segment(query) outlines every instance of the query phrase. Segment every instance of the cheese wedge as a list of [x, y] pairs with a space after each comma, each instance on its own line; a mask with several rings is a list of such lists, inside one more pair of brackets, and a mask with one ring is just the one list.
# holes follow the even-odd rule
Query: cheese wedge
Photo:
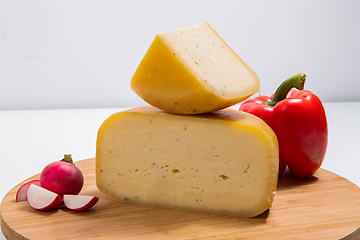
[[171, 113], [184, 114], [195, 114], [204, 113], [228, 107], [236, 104], [251, 96], [259, 90], [259, 78], [234, 52], [207, 23], [197, 25], [168, 32], [161, 33], [156, 36], [133, 76], [130, 83], [132, 90], [148, 103], [156, 107]]
[[98, 131], [96, 155], [96, 181], [98, 189], [110, 198], [123, 202], [210, 213], [241, 217], [252, 217], [260, 214], [269, 208], [273, 201], [278, 179], [278, 144], [275, 134], [262, 120], [250, 114], [230, 109], [220, 110], [209, 114], [195, 115], [178, 115], [165, 112], [149, 106], [117, 113], [109, 117], [101, 126]]

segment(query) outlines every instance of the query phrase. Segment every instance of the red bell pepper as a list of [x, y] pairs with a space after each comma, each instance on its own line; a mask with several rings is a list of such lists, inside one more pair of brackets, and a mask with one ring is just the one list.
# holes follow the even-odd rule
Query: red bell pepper
[[[328, 131], [326, 115], [322, 104], [319, 98], [311, 92], [303, 89], [306, 77], [306, 74], [297, 74], [283, 82], [271, 97], [261, 96], [244, 101], [241, 105], [239, 110], [250, 113], [260, 118], [270, 126], [277, 136], [279, 144], [279, 176], [284, 172], [287, 166], [293, 175], [300, 177], [308, 177], [318, 170], [323, 162], [327, 148], [328, 138]], [[299, 90], [290, 90], [294, 87]]]

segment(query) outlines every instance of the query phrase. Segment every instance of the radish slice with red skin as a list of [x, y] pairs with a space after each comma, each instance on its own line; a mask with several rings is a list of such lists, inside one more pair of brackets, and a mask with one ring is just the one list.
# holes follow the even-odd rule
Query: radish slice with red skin
[[34, 185], [40, 186], [40, 180], [34, 180], [30, 181], [22, 185], [18, 190], [16, 194], [16, 202], [25, 201], [27, 200], [27, 198], [26, 194], [27, 190], [31, 184], [36, 184]]
[[62, 197], [59, 195], [46, 189], [41, 187], [34, 184], [31, 184], [27, 190], [27, 200], [30, 206], [35, 209], [40, 210], [49, 210], [57, 208], [63, 201]]
[[83, 211], [88, 209], [92, 207], [98, 202], [99, 198], [95, 196], [75, 195], [64, 195], [63, 198], [64, 203], [67, 208], [72, 210], [79, 211]]

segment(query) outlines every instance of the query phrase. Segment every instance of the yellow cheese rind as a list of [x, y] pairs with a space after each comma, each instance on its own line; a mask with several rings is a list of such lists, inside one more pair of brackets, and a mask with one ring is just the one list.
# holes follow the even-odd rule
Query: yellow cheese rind
[[212, 113], [199, 115], [180, 115], [167, 113], [152, 107], [143, 107], [113, 114], [101, 126], [98, 133], [96, 155], [96, 180], [98, 189], [112, 199], [123, 202], [218, 214], [241, 217], [253, 217], [259, 215], [270, 207], [273, 201], [278, 179], [278, 144], [275, 134], [261, 119], [246, 113], [230, 109], [219, 110]]
[[205, 113], [224, 108], [234, 105], [249, 97], [258, 91], [260, 86], [258, 77], [234, 52], [207, 23], [203, 23], [190, 27], [175, 30], [158, 34], [155, 38], [131, 79], [131, 89], [143, 99], [151, 105], [171, 113], [184, 114], [196, 114]]

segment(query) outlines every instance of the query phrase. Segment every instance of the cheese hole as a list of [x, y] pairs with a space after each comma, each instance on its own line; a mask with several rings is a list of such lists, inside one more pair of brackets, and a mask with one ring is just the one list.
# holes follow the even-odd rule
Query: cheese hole
[[220, 175], [220, 176], [223, 180], [227, 180], [229, 177], [225, 175]]
[[172, 171], [174, 174], [179, 173], [181, 172], [177, 169], [173, 169]]

